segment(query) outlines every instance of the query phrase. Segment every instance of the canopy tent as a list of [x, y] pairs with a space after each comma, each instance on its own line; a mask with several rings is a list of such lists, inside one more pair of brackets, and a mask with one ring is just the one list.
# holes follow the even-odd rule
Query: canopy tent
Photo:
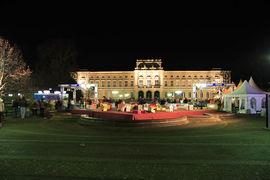
[[235, 83], [233, 81], [231, 86], [227, 88], [222, 90], [222, 93], [223, 95], [228, 94], [232, 92], [236, 89]]
[[259, 90], [264, 91], [260, 89], [255, 82], [251, 76], [249, 82], [250, 86], [251, 86]]
[[[236, 106], [234, 107], [239, 107], [239, 113], [255, 113], [262, 110], [262, 108], [265, 108], [265, 104], [266, 96], [265, 97], [266, 92], [258, 88], [256, 88], [252, 86], [245, 80], [240, 87], [236, 90], [230, 93], [223, 96], [224, 100], [224, 110], [227, 111], [232, 111], [232, 105]], [[253, 86], [256, 83], [254, 82]]]
[[236, 88], [237, 89], [242, 86], [243, 83], [241, 78]]

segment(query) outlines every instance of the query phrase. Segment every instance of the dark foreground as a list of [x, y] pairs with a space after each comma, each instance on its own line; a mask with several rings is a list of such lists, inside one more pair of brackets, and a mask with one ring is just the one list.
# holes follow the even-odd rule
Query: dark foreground
[[123, 179], [129, 180], [148, 179], [172, 180], [177, 179], [270, 179], [270, 131], [264, 130], [265, 120], [257, 116], [242, 116], [238, 118], [226, 120], [222, 123], [216, 124], [194, 123], [177, 127], [145, 128], [104, 127], [100, 126], [91, 127], [77, 125], [77, 118], [65, 115], [58, 115], [51, 119], [32, 118], [26, 120], [7, 118], [6, 123], [0, 131], [0, 179], [106, 179], [110, 180]]

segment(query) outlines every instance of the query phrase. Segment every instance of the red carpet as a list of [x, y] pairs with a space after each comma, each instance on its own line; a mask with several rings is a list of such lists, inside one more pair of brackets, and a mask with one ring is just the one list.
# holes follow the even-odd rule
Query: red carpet
[[215, 111], [209, 110], [203, 110], [191, 111], [179, 110], [172, 112], [161, 112], [151, 113], [135, 114], [126, 112], [106, 111], [107, 112], [100, 111], [86, 110], [75, 109], [71, 110], [72, 115], [73, 114], [87, 114], [92, 117], [107, 119], [124, 120], [149, 120], [168, 119], [178, 118], [180, 117], [187, 116], [202, 115], [206, 113], [215, 113]]

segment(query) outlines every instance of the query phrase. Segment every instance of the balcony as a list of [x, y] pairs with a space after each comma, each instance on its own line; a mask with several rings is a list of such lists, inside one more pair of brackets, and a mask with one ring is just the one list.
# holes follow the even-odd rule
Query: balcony
[[162, 86], [160, 85], [138, 85], [138, 88], [160, 88]]

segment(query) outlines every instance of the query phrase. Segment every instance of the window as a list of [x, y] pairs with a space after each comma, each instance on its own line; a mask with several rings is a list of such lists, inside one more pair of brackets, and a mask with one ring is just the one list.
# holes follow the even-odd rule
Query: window
[[133, 87], [134, 86], [134, 82], [132, 81], [130, 81], [130, 86]]
[[180, 87], [178, 86], [180, 86], [180, 81], [178, 80], [176, 80], [176, 86]]
[[99, 81], [96, 81], [97, 86], [99, 86]]
[[128, 87], [128, 81], [125, 81], [125, 87]]
[[107, 77], [110, 78], [110, 76]]
[[174, 82], [172, 80], [171, 82], [171, 87], [175, 86], [174, 85]]
[[106, 86], [105, 85], [105, 81], [102, 81], [102, 87]]
[[95, 81], [90, 81], [90, 84], [93, 84], [94, 82]]
[[173, 78], [173, 75], [171, 75], [171, 78]]
[[122, 76], [119, 76], [119, 78], [122, 78]]
[[125, 76], [125, 78], [128, 78], [128, 76]]
[[130, 77], [133, 78], [133, 76]]
[[209, 99], [210, 97], [210, 93], [208, 91], [206, 94], [206, 98]]
[[179, 75], [177, 75], [177, 78], [179, 78]]
[[113, 81], [113, 87], [116, 87], [116, 81]]
[[151, 80], [147, 80], [147, 86], [150, 87], [151, 85]]
[[101, 77], [104, 78], [104, 76]]
[[165, 75], [165, 78], [167, 78], [167, 75]]
[[110, 81], [107, 82], [107, 87], [110, 87]]
[[183, 75], [182, 78], [185, 78], [185, 75]]
[[96, 76], [97, 80], [99, 77], [100, 76]]
[[122, 87], [122, 81], [119, 81], [119, 87]]
[[188, 93], [189, 98], [191, 98], [191, 92]]
[[165, 88], [166, 87], [168, 86], [167, 81], [164, 81]]
[[200, 98], [203, 98], [203, 92], [201, 90], [200, 94]]
[[253, 98], [251, 98], [250, 103], [251, 108], [256, 110], [256, 100], [253, 96]]
[[143, 86], [143, 80], [139, 80], [139, 86]]
[[159, 80], [155, 80], [155, 85], [159, 85]]

